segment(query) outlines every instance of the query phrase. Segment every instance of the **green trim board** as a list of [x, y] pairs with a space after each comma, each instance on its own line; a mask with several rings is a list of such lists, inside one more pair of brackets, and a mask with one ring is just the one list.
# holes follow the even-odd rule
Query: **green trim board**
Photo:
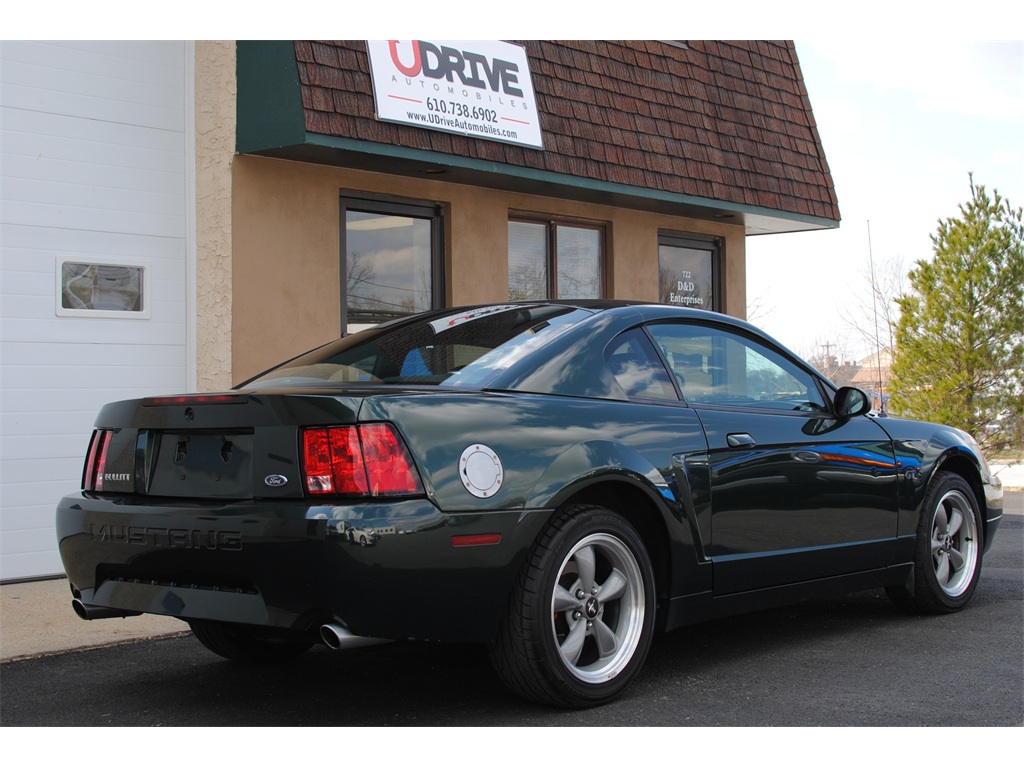
[[304, 144], [306, 140], [304, 116], [294, 45], [293, 41], [236, 41], [237, 110], [236, 151], [241, 154]]
[[[765, 231], [793, 231], [797, 229], [830, 229], [839, 227], [839, 222], [829, 219], [724, 201], [568, 175], [522, 166], [517, 166], [425, 150], [312, 133], [306, 133], [306, 147], [312, 153], [335, 150], [349, 157], [376, 158], [377, 170], [392, 172], [388, 165], [397, 161], [421, 169], [463, 171], [476, 175], [504, 178], [506, 183], [487, 183], [489, 187], [520, 189], [522, 185], [541, 188], [551, 194], [554, 188], [577, 191], [571, 197], [591, 199], [605, 198], [610, 205], [627, 198], [634, 201], [630, 207], [637, 207], [638, 202], [644, 201], [664, 210], [665, 205], [684, 208], [686, 215], [697, 215], [701, 218], [714, 218], [716, 214], [736, 214], [740, 217], [779, 220], [806, 225], [801, 227], [770, 228]], [[358, 167], [366, 168], [365, 162]]]

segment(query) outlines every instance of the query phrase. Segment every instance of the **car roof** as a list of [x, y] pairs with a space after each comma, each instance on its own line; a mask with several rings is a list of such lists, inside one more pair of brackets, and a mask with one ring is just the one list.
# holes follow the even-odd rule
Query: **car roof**
[[552, 307], [559, 306], [579, 309], [597, 314], [627, 310], [635, 310], [641, 322], [673, 319], [699, 321], [731, 326], [768, 341], [786, 353], [798, 358], [791, 350], [761, 329], [739, 318], [719, 312], [641, 300], [625, 299], [543, 299], [486, 303], [439, 308], [396, 319], [373, 327], [370, 331], [387, 329], [410, 323], [423, 322], [455, 315], [499, 310], [506, 307]]

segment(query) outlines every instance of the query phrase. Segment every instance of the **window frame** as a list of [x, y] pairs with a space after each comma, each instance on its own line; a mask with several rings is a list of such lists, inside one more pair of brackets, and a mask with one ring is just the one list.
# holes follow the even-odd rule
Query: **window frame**
[[[151, 269], [150, 262], [144, 259], [125, 259], [117, 257], [80, 258], [73, 256], [58, 256], [55, 261], [55, 314], [60, 317], [107, 318], [131, 320], [150, 320], [152, 300]], [[81, 308], [65, 307], [63, 303], [64, 288], [63, 275], [64, 264], [78, 264], [90, 266], [138, 269], [140, 273], [139, 298], [140, 306], [138, 310], [93, 309], [85, 307]]]
[[[546, 295], [542, 297], [533, 297], [528, 300], [552, 301], [591, 298], [603, 299], [609, 296], [608, 245], [608, 223], [566, 217], [552, 217], [520, 212], [510, 211], [506, 225], [513, 223], [531, 224], [545, 227], [545, 257], [547, 270]], [[598, 234], [599, 258], [598, 276], [601, 284], [598, 297], [558, 296], [558, 227], [596, 231]], [[506, 253], [506, 265], [510, 263], [510, 253]], [[509, 300], [516, 300], [509, 296]]]

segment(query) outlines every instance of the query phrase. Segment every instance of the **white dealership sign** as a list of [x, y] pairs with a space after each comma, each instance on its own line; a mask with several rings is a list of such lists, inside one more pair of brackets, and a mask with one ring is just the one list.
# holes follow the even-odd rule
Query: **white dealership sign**
[[541, 132], [526, 51], [521, 46], [498, 41], [391, 41], [367, 41], [377, 115], [378, 119], [543, 149]]

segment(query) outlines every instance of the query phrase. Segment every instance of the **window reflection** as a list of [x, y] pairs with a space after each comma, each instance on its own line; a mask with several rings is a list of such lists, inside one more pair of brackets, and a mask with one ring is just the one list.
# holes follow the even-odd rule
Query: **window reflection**
[[604, 291], [603, 270], [603, 228], [553, 222], [537, 222], [513, 220], [508, 223], [508, 296], [510, 300], [575, 299], [596, 299], [602, 297]]
[[406, 216], [346, 210], [346, 292], [348, 333], [396, 318], [430, 309], [432, 305], [432, 279], [431, 268], [432, 220]]
[[690, 403], [696, 403], [803, 411], [827, 411], [813, 376], [780, 354], [749, 339], [709, 326], [674, 324], [659, 324], [651, 327], [651, 332], [682, 389], [684, 399]]
[[132, 312], [141, 312], [143, 307], [143, 268], [136, 266], [110, 265], [64, 262], [61, 266], [61, 308], [73, 310], [98, 310]]

